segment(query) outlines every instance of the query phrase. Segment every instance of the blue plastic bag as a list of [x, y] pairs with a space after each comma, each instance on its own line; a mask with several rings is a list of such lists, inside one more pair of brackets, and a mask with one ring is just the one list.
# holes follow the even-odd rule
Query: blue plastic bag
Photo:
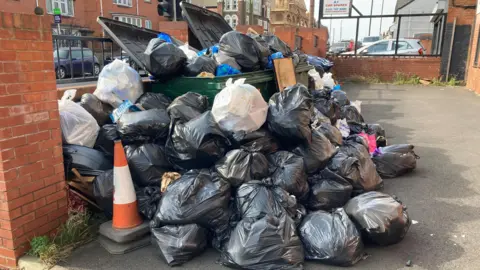
[[168, 43], [172, 43], [171, 37], [168, 34], [160, 32], [157, 37], [163, 40]]
[[219, 45], [217, 44], [215, 45], [214, 45], [209, 48], [204, 49], [198, 52], [197, 54], [198, 56], [214, 54], [218, 53], [219, 49]]
[[238, 70], [234, 68], [227, 64], [222, 64], [217, 67], [216, 74], [214, 75], [219, 76], [224, 76], [231, 75], [240, 74], [242, 73]]
[[334, 65], [335, 64], [327, 59], [323, 58], [317, 56], [307, 55], [307, 60], [308, 64], [315, 66], [318, 66], [322, 67], [325, 72], [328, 72]]
[[268, 69], [273, 69], [273, 59], [279, 59], [284, 58], [283, 54], [281, 52], [277, 52], [275, 53], [271, 54], [273, 55], [268, 56], [268, 63], [266, 67]]

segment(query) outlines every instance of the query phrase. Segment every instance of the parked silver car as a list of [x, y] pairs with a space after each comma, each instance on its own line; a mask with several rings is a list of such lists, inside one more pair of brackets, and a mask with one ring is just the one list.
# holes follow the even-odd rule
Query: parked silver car
[[[367, 46], [365, 46], [357, 50], [357, 55], [395, 55], [395, 47], [398, 46], [398, 54], [417, 55], [424, 55], [426, 52], [426, 50], [418, 39], [399, 39], [397, 46], [396, 39], [384, 39], [386, 40], [381, 40]], [[351, 52], [342, 53], [342, 55], [351, 55], [355, 53], [353, 51]]]

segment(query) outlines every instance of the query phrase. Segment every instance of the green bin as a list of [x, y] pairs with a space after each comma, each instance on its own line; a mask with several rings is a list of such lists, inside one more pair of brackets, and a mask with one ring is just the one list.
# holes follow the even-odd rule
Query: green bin
[[[157, 93], [161, 93], [173, 99], [188, 92], [195, 92], [207, 96], [211, 104], [212, 103], [216, 94], [224, 88], [228, 79], [231, 78], [234, 80], [242, 78], [246, 78], [246, 83], [253, 85], [261, 91], [262, 95], [267, 102], [272, 95], [277, 92], [277, 88], [274, 71], [272, 70], [266, 70], [262, 71], [258, 71], [234, 75], [211, 78], [180, 77], [169, 80], [165, 82], [153, 81], [150, 84], [150, 91]], [[308, 72], [312, 67], [306, 64], [301, 64], [295, 68], [297, 82], [308, 86]]]

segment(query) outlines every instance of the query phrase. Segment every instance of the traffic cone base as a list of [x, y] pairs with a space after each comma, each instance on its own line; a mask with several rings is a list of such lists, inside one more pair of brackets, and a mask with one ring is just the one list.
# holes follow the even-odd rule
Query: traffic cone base
[[138, 213], [137, 201], [135, 201], [135, 202], [127, 204], [114, 204], [113, 209], [113, 213], [122, 213], [123, 216], [132, 217], [128, 219], [120, 218], [114, 218], [112, 224], [113, 228], [120, 229], [129, 229], [138, 226], [143, 222], [141, 218]]

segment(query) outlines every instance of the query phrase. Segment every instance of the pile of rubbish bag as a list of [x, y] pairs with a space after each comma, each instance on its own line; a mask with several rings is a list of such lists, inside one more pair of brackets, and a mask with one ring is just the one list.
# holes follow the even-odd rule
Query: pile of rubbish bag
[[[80, 104], [73, 102], [74, 92], [66, 92], [59, 105], [66, 172], [75, 167], [82, 174], [95, 176], [93, 194], [97, 204], [111, 218], [114, 188], [113, 169], [114, 141], [122, 140], [137, 197], [139, 213], [150, 222], [152, 242], [163, 260], [170, 266], [180, 265], [200, 255], [211, 245], [219, 252], [221, 265], [238, 269], [302, 269], [306, 259], [330, 265], [351, 266], [365, 259], [364, 244], [391, 245], [400, 242], [407, 234], [411, 221], [405, 206], [398, 198], [381, 192], [385, 184], [382, 178], [398, 177], [415, 170], [418, 157], [410, 144], [387, 145], [386, 133], [380, 124], [366, 122], [361, 113], [361, 102], [349, 100], [346, 92], [340, 90], [331, 73], [320, 74], [314, 68], [310, 73], [313, 89], [301, 84], [294, 85], [272, 95], [267, 104], [258, 90], [243, 79], [229, 80], [212, 102], [198, 93], [189, 92], [172, 100], [160, 93], [144, 92], [139, 75], [125, 63], [115, 61], [103, 68], [95, 93], [82, 95]], [[225, 64], [243, 71], [252, 71], [265, 68], [272, 53], [290, 56], [296, 54], [276, 36], [244, 35], [234, 31], [223, 36], [218, 45], [195, 55], [187, 46], [179, 48], [161, 37], [151, 41], [147, 49], [150, 67], [158, 78], [182, 73], [215, 72], [213, 68]]]
[[[277, 59], [287, 57], [293, 57], [295, 66], [301, 63], [305, 63], [313, 56], [309, 56], [297, 51], [292, 51], [288, 45], [276, 36], [272, 34], [259, 35], [257, 34], [245, 34], [235, 31], [224, 33], [216, 45], [198, 52], [194, 49], [189, 47], [188, 43], [178, 46], [172, 43], [168, 35], [164, 33], [160, 36], [151, 40], [143, 54], [145, 61], [145, 67], [156, 80], [164, 81], [178, 76], [195, 77], [216, 77], [232, 75], [261, 70], [273, 69], [273, 59]], [[113, 100], [113, 97], [106, 95], [107, 96], [99, 98], [108, 103], [108, 97], [118, 104], [119, 100]], [[327, 59], [326, 62], [322, 62], [327, 71], [329, 63]], [[316, 66], [322, 61], [318, 60], [311, 62]]]

